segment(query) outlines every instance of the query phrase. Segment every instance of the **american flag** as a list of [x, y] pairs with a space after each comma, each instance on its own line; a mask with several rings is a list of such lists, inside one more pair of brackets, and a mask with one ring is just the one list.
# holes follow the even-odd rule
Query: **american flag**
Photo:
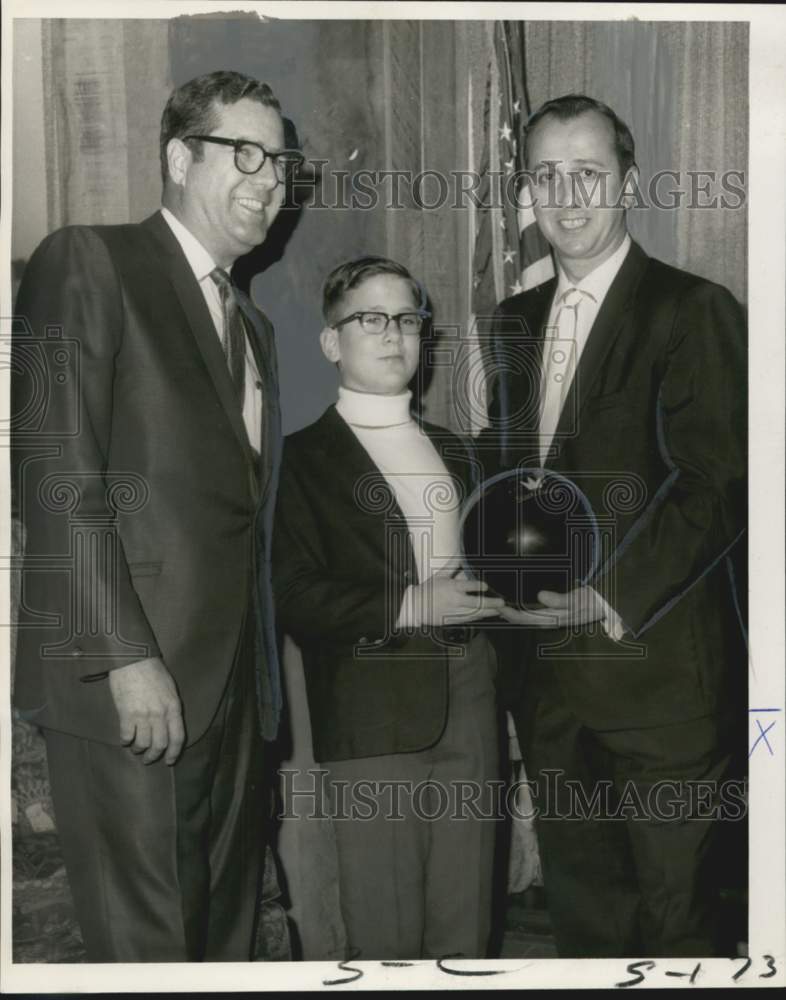
[[[524, 170], [522, 140], [522, 130], [531, 112], [527, 96], [524, 22], [497, 21], [490, 27], [492, 56], [489, 62], [483, 124], [484, 148], [479, 170], [481, 178], [478, 194], [479, 204], [474, 213], [474, 248], [471, 266], [472, 292], [468, 350], [473, 385], [468, 389], [473, 402], [469, 410], [471, 432], [475, 433], [487, 426], [485, 393], [490, 372], [489, 346], [477, 332], [484, 330], [484, 319], [492, 315], [496, 306], [502, 299], [541, 284], [554, 274], [549, 245], [537, 227], [533, 211], [525, 196], [520, 206], [513, 176]], [[470, 120], [470, 146], [472, 139], [472, 124]], [[472, 109], [472, 93], [467, 106]]]

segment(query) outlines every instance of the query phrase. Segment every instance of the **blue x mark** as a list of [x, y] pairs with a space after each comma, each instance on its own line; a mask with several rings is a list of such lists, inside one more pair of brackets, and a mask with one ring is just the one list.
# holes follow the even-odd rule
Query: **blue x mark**
[[757, 718], [756, 723], [759, 729], [759, 733], [751, 748], [749, 754], [749, 760], [752, 755], [757, 745], [763, 740], [771, 756], [775, 754], [770, 743], [767, 738], [767, 734], [775, 725], [777, 720], [772, 721], [765, 730], [762, 727], [761, 723]]

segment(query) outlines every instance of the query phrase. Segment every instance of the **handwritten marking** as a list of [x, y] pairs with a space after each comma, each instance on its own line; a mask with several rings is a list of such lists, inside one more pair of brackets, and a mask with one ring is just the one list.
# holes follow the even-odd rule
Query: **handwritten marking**
[[[766, 735], [773, 729], [776, 724], [776, 720], [770, 723], [765, 730], [763, 727], [760, 720], [756, 719], [756, 723], [759, 733], [749, 751], [748, 758], [750, 759], [759, 743], [763, 742], [767, 748], [770, 756], [774, 756], [774, 751]], [[782, 710], [778, 707], [766, 707], [762, 708], [749, 708], [749, 714], [752, 715], [763, 713], [779, 712]]]
[[462, 970], [452, 969], [444, 965], [444, 962], [453, 959], [462, 959], [464, 956], [460, 954], [446, 956], [437, 960], [437, 967], [443, 972], [449, 975], [474, 977], [481, 976], [493, 976], [504, 973], [506, 970]]
[[701, 963], [699, 962], [694, 969], [692, 973], [684, 972], [667, 971], [666, 974], [668, 976], [682, 978], [689, 977], [689, 983], [694, 984], [701, 968]]
[[773, 956], [766, 954], [762, 956], [767, 962], [768, 973], [759, 973], [759, 978], [770, 978], [776, 974], [775, 960]]
[[[732, 981], [736, 981], [744, 975], [750, 967], [752, 963], [752, 959], [749, 957], [745, 959], [745, 963], [742, 968], [737, 971], [732, 977]], [[737, 961], [739, 959], [733, 959], [733, 961]]]
[[777, 723], [773, 722], [765, 729], [762, 728], [761, 722], [757, 719], [756, 721], [760, 734], [754, 742], [749, 753], [749, 760], [752, 755], [757, 745], [763, 740], [771, 756], [775, 755], [772, 747], [767, 738], [767, 733], [774, 728]]
[[342, 971], [354, 973], [354, 975], [349, 977], [333, 980], [323, 980], [322, 983], [325, 986], [343, 985], [351, 983], [361, 979], [364, 975], [364, 971], [350, 966], [346, 963], [354, 959], [358, 956], [355, 956], [347, 961], [338, 963], [338, 968]]
[[630, 974], [634, 974], [637, 978], [628, 981], [620, 982], [613, 985], [618, 988], [627, 988], [639, 985], [646, 978], [640, 969], [650, 971], [656, 967], [656, 962], [649, 960], [645, 960], [628, 964], [626, 971]]

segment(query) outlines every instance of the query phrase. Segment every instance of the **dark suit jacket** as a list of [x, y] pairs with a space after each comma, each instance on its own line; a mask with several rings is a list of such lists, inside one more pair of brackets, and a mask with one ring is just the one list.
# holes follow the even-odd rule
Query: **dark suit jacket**
[[[576, 714], [595, 728], [628, 728], [688, 720], [719, 710], [730, 700], [732, 675], [746, 677], [747, 660], [732, 558], [746, 526], [746, 332], [742, 308], [724, 288], [650, 258], [634, 243], [603, 303], [591, 331], [557, 428], [557, 446], [546, 465], [577, 481], [598, 515], [612, 520], [600, 526], [609, 543], [591, 583], [617, 611], [640, 648], [624, 647], [586, 627], [578, 636], [528, 630], [530, 640], [538, 645], [538, 662], [555, 670]], [[494, 325], [498, 378], [491, 403], [492, 435], [502, 440], [504, 465], [536, 465], [540, 350], [556, 283], [556, 279], [501, 303]], [[522, 697], [523, 674], [510, 687]]]
[[[300, 645], [303, 657], [316, 760], [327, 761], [420, 750], [436, 743], [445, 727], [448, 704], [447, 650], [451, 639], [464, 630], [432, 629], [406, 634], [394, 631], [405, 588], [418, 582], [417, 569], [405, 519], [385, 479], [333, 405], [316, 423], [286, 438], [274, 534], [274, 579], [278, 622]], [[450, 432], [431, 425], [422, 425], [466, 498], [479, 472], [470, 447]]]
[[269, 567], [269, 542], [280, 445], [275, 349], [271, 324], [244, 298], [242, 305], [264, 387], [265, 408], [261, 457], [251, 449], [215, 328], [196, 279], [166, 221], [158, 213], [139, 225], [68, 227], [46, 238], [28, 263], [18, 298], [14, 353], [13, 405], [15, 414], [14, 465], [17, 503], [26, 528], [26, 559], [16, 667], [16, 703], [36, 724], [105, 742], [118, 742], [117, 716], [105, 676], [107, 671], [149, 656], [162, 656], [182, 695], [188, 742], [198, 738], [211, 720], [227, 680], [244, 617], [258, 608], [258, 659], [266, 736], [274, 734], [280, 701]]

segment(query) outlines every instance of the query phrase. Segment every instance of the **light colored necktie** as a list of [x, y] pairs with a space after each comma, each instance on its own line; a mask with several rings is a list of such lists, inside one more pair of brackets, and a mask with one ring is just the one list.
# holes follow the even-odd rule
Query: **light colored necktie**
[[558, 309], [555, 319], [556, 325], [547, 329], [544, 343], [541, 387], [540, 448], [541, 465], [545, 465], [545, 461], [558, 425], [562, 409], [575, 369], [577, 353], [578, 311], [584, 299], [596, 301], [590, 293], [574, 287], [566, 290], [558, 301]]
[[242, 409], [244, 401], [245, 387], [245, 370], [246, 338], [238, 302], [230, 276], [223, 269], [215, 268], [209, 275], [218, 288], [222, 308], [223, 324], [222, 346], [233, 383]]

